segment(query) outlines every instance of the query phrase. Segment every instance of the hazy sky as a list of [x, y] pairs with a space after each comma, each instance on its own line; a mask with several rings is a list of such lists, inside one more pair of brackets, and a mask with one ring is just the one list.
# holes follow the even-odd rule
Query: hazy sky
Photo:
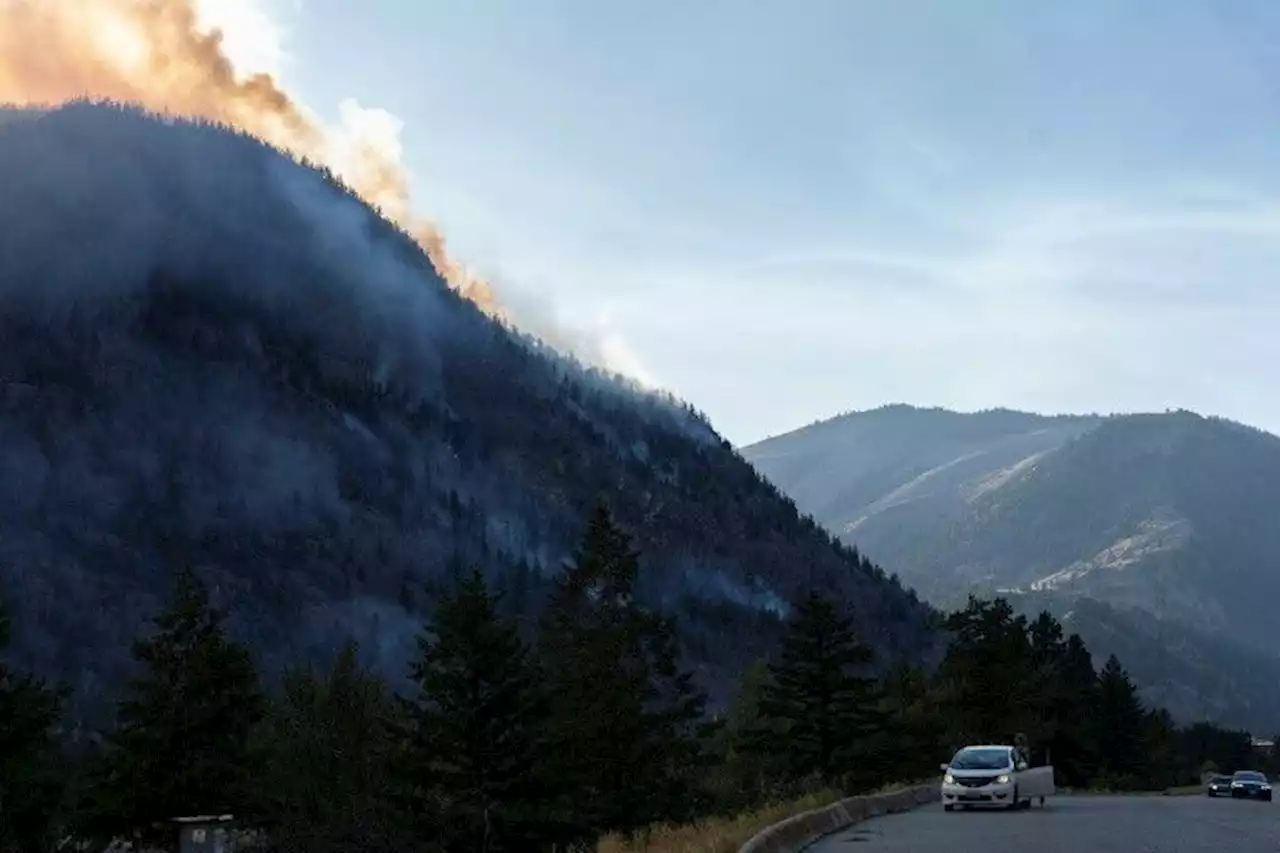
[[604, 331], [651, 377], [703, 409], [732, 441], [746, 443], [840, 411], [898, 401], [965, 408], [1005, 406], [1052, 411], [1197, 409], [1280, 430], [1280, 333], [1280, 4], [1271, 0], [1074, 0], [1054, 3], [1023, 0], [645, 0], [262, 0], [279, 26], [284, 57], [273, 57], [271, 39], [237, 45], [281, 65], [284, 79], [321, 109], [351, 95], [397, 114], [422, 211], [438, 220], [454, 251], [510, 294], [540, 293], [567, 324]]

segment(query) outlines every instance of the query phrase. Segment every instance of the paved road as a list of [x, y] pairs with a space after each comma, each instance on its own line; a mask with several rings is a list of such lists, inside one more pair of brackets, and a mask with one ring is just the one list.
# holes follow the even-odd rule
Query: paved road
[[1204, 796], [1164, 797], [1160, 796], [1110, 797], [1060, 796], [1028, 811], [944, 812], [940, 804], [927, 806], [912, 812], [871, 819], [820, 841], [810, 847], [808, 853], [966, 853], [984, 851], [1043, 853], [1277, 853], [1280, 849], [1280, 803], [1210, 799]]

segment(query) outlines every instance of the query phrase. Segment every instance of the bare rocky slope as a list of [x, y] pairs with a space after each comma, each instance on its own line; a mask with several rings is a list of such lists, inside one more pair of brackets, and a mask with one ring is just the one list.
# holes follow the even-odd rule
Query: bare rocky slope
[[79, 102], [48, 113], [11, 113], [0, 127], [0, 595], [13, 612], [20, 661], [69, 681], [83, 701], [107, 698], [128, 672], [128, 641], [162, 602], [175, 564], [188, 563], [214, 584], [238, 635], [252, 643], [269, 673], [293, 661], [323, 658], [350, 635], [378, 668], [397, 680], [436, 591], [464, 563], [479, 564], [505, 591], [508, 610], [531, 618], [596, 501], [606, 500], [643, 553], [642, 597], [679, 618], [688, 654], [712, 692], [721, 696], [748, 662], [773, 648], [788, 601], [815, 582], [844, 598], [883, 657], [917, 658], [936, 646], [931, 610], [879, 569], [802, 516], [689, 406], [584, 368], [491, 319], [448, 289], [415, 245], [332, 180], [247, 137], [214, 126], [155, 118], [131, 109]]
[[[1156, 618], [1163, 638], [1197, 638], [1196, 647], [1215, 650], [1205, 673], [1235, 657], [1242, 677], [1226, 685], [1183, 671], [1173, 690], [1186, 700], [1170, 703], [1189, 714], [1218, 713], [1222, 707], [1266, 709], [1267, 703], [1243, 675], [1244, 662], [1274, 661], [1279, 648], [1268, 625], [1280, 590], [1280, 438], [1239, 424], [1186, 412], [1108, 417], [1082, 416], [1047, 417], [1005, 410], [968, 414], [891, 405], [878, 410], [844, 415], [744, 448], [744, 456], [836, 535], [857, 541], [866, 554], [900, 572], [902, 580], [937, 605], [951, 606], [970, 592], [1008, 594], [1028, 608], [1048, 603], [1065, 614], [1077, 600], [1092, 599], [1112, 606], [1106, 612], [1084, 609], [1077, 630], [1103, 655], [1117, 648], [1117, 622]], [[1139, 678], [1156, 665], [1125, 659]], [[1280, 706], [1262, 711], [1280, 725]], [[1146, 653], [1132, 648], [1130, 656], [1154, 657], [1151, 643]], [[1134, 638], [1154, 632], [1133, 625]]]

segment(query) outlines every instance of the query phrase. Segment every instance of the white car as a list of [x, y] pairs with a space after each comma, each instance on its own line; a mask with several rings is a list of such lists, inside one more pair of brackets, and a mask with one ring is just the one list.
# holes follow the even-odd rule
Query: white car
[[940, 766], [944, 774], [941, 789], [941, 797], [946, 811], [952, 811], [958, 806], [967, 808], [972, 807], [1030, 808], [1033, 800], [1038, 798], [1042, 806], [1046, 797], [1056, 793], [1053, 766], [1031, 767], [1018, 760], [1014, 747], [1007, 745], [975, 745], [965, 747], [958, 751], [949, 763]]

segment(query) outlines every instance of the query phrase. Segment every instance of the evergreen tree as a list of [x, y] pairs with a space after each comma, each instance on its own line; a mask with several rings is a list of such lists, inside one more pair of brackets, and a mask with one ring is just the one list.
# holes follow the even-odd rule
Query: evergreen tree
[[285, 674], [282, 697], [273, 704], [260, 733], [267, 760], [261, 778], [259, 801], [274, 849], [284, 851], [395, 851], [411, 849], [395, 810], [396, 803], [386, 796], [385, 788], [391, 779], [398, 746], [399, 708], [383, 680], [358, 666], [356, 644], [350, 642], [341, 649], [328, 673], [321, 677], [308, 669], [296, 669]]
[[[59, 774], [59, 744], [55, 730], [61, 715], [64, 692], [32, 676], [15, 671], [0, 658], [0, 849], [44, 850], [53, 848], [55, 824], [61, 802], [63, 787]], [[4, 652], [10, 641], [11, 622], [0, 605], [0, 653]]]
[[445, 851], [492, 851], [539, 850], [556, 837], [549, 824], [550, 792], [544, 770], [550, 758], [546, 736], [547, 707], [538, 672], [514, 625], [496, 614], [497, 603], [478, 570], [464, 579], [457, 590], [440, 600], [431, 626], [419, 638], [420, 658], [411, 665], [411, 676], [420, 690], [407, 709], [410, 718], [408, 766], [422, 829], [438, 833]]
[[1184, 770], [1178, 747], [1177, 727], [1168, 711], [1162, 708], [1147, 711], [1143, 717], [1141, 735], [1142, 752], [1144, 757], [1144, 768], [1143, 781], [1146, 788], [1161, 789], [1178, 785], [1187, 776], [1194, 775]]
[[211, 606], [207, 589], [189, 569], [179, 571], [168, 607], [154, 619], [155, 634], [135, 640], [132, 654], [144, 671], [129, 683], [126, 696], [117, 707], [117, 728], [109, 734], [93, 802], [91, 826], [100, 836], [133, 832], [145, 840], [168, 839], [173, 832], [167, 822], [185, 814], [228, 813], [247, 818], [253, 809], [252, 784], [258, 768], [250, 737], [263, 716], [265, 704], [252, 658], [247, 648], [228, 639], [224, 626], [225, 614]]
[[1072, 634], [1065, 642], [1059, 667], [1060, 702], [1057, 708], [1055, 732], [1048, 745], [1050, 758], [1061, 784], [1080, 787], [1088, 784], [1095, 776], [1099, 763], [1096, 722], [1094, 718], [1099, 703], [1097, 674], [1093, 665], [1091, 654], [1078, 634]]
[[1010, 742], [1017, 732], [1034, 730], [1038, 712], [1036, 698], [1037, 680], [1033, 669], [1025, 617], [1016, 616], [1006, 600], [984, 601], [970, 595], [966, 608], [948, 617], [943, 626], [953, 637], [938, 673], [938, 683], [949, 724], [948, 738], [955, 746], [970, 743]]
[[539, 627], [539, 649], [551, 687], [556, 776], [575, 794], [563, 813], [576, 841], [585, 842], [604, 832], [634, 833], [657, 821], [689, 815], [698, 798], [697, 782], [687, 762], [702, 758], [700, 718], [706, 698], [679, 667], [672, 623], [644, 610], [633, 600], [640, 564], [627, 535], [615, 526], [606, 507], [598, 506], [590, 518], [582, 544], [557, 581]]
[[645, 796], [649, 824], [659, 820], [672, 823], [691, 823], [709, 807], [709, 796], [705, 788], [706, 773], [716, 758], [710, 746], [721, 724], [706, 720], [706, 694], [695, 685], [692, 671], [680, 667], [678, 629], [673, 619], [642, 613], [637, 613], [649, 667], [648, 688], [645, 693], [641, 716], [646, 747], [650, 760], [641, 766], [647, 772], [636, 776], [636, 794]]
[[944, 726], [940, 725], [940, 711], [927, 676], [921, 669], [904, 663], [892, 668], [884, 677], [881, 690], [886, 723], [883, 754], [890, 758], [884, 767], [882, 777], [901, 781], [931, 777], [936, 772], [939, 761], [946, 757], [947, 748], [943, 740]]
[[[754, 740], [756, 749], [785, 757], [790, 778], [797, 781], [813, 775], [829, 786], [846, 784], [857, 786], [875, 775], [877, 768], [870, 748], [873, 737], [883, 729], [874, 680], [862, 673], [873, 661], [873, 651], [858, 639], [850, 619], [840, 613], [832, 602], [813, 592], [792, 612], [779, 661], [770, 667], [771, 681], [765, 687], [760, 707], [765, 726]], [[859, 778], [847, 779], [852, 772], [859, 772]]]
[[779, 757], [767, 751], [751, 749], [751, 737], [765, 726], [761, 713], [761, 705], [766, 687], [772, 680], [767, 659], [760, 659], [749, 666], [744, 673], [738, 691], [725, 716], [723, 726], [718, 735], [719, 753], [722, 757], [720, 768], [714, 779], [715, 792], [722, 807], [735, 812], [766, 801], [778, 793], [773, 786], [786, 776]]
[[1027, 731], [1032, 748], [1032, 761], [1046, 763], [1052, 756], [1052, 745], [1056, 741], [1063, 722], [1062, 713], [1069, 699], [1062, 676], [1066, 650], [1061, 624], [1048, 611], [1043, 611], [1028, 627], [1031, 676], [1031, 699], [1032, 721]]
[[1115, 655], [1111, 655], [1098, 675], [1098, 705], [1095, 719], [1103, 773], [1110, 783], [1122, 788], [1137, 787], [1145, 769], [1142, 735], [1145, 711], [1137, 694], [1137, 689]]
[[1255, 756], [1249, 732], [1222, 729], [1208, 722], [1200, 722], [1191, 725], [1181, 733], [1181, 751], [1191, 765], [1197, 768], [1210, 762], [1224, 772], [1229, 773], [1242, 769], [1252, 769]]

